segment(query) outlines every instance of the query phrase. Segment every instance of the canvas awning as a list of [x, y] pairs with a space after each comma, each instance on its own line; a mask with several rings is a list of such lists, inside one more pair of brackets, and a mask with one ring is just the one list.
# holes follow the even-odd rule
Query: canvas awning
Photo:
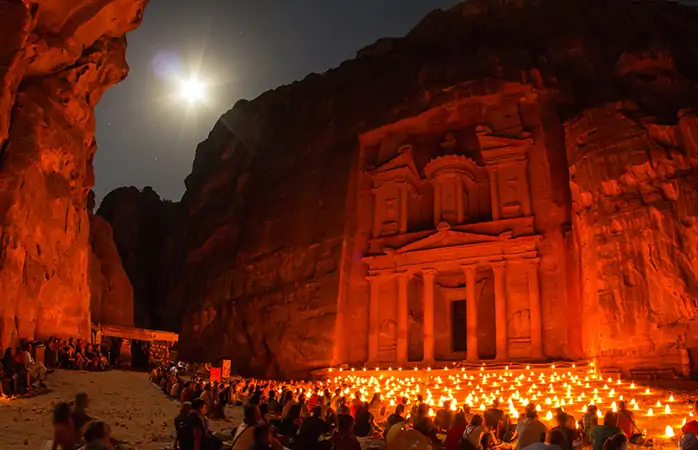
[[155, 330], [144, 329], [111, 325], [93, 324], [91, 329], [102, 336], [115, 337], [126, 339], [153, 342], [151, 341], [174, 342], [178, 342], [179, 336], [177, 333]]

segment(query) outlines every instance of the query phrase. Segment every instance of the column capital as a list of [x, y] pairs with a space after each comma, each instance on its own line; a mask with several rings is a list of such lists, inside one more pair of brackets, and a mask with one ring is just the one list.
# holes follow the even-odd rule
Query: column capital
[[436, 269], [428, 268], [424, 268], [426, 269], [422, 269], [422, 274], [425, 278], [429, 278], [434, 279], [438, 272]]
[[395, 271], [392, 275], [399, 279], [407, 278], [407, 279], [411, 278], [414, 274], [414, 270], [398, 270], [400, 271]]
[[507, 261], [505, 260], [502, 260], [498, 261], [492, 261], [489, 263], [493, 270], [496, 271], [501, 271], [505, 269], [507, 265]]
[[461, 269], [465, 272], [474, 272], [477, 270], [478, 264], [479, 263], [472, 263], [468, 264], [461, 264]]
[[532, 258], [525, 258], [523, 261], [529, 265], [533, 267], [538, 267], [540, 263], [540, 257], [536, 257]]

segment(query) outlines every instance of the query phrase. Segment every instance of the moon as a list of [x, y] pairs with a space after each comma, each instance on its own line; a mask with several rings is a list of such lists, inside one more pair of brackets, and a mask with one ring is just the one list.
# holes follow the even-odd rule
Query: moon
[[200, 102], [204, 99], [205, 93], [205, 86], [200, 80], [194, 79], [190, 79], [182, 82], [180, 89], [180, 95], [191, 103], [195, 103]]

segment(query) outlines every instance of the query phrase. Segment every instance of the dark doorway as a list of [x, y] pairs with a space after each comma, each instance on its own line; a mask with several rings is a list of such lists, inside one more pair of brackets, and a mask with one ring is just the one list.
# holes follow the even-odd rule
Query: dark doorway
[[690, 365], [690, 377], [694, 379], [698, 377], [698, 347], [691, 347], [687, 349]]
[[467, 329], [466, 325], [467, 315], [467, 304], [465, 300], [461, 300], [452, 302], [451, 312], [452, 324], [452, 346], [453, 352], [463, 352], [467, 351]]

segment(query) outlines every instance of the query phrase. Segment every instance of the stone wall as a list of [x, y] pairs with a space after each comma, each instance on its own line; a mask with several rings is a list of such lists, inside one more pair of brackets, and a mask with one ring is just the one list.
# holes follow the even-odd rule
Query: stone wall
[[92, 323], [94, 323], [134, 327], [134, 298], [132, 286], [114, 242], [112, 229], [108, 222], [99, 216], [90, 215], [90, 243], [91, 251], [88, 264], [89, 270], [88, 278], [91, 298], [90, 305]]
[[0, 0], [0, 222], [3, 226], [0, 247], [0, 348], [20, 339], [55, 335], [87, 337], [90, 329], [90, 290], [88, 285], [89, 235], [90, 226], [86, 206], [89, 191], [94, 183], [92, 162], [96, 147], [94, 136], [94, 107], [106, 89], [124, 78], [127, 73], [124, 34], [139, 26], [147, 0], [109, 0], [87, 3], [80, 0], [44, 0], [36, 2], [17, 0]]
[[628, 367], [635, 365], [656, 365], [658, 355], [664, 364], [680, 366], [682, 350], [686, 349], [698, 308], [698, 221], [698, 159], [690, 139], [691, 133], [695, 133], [697, 123], [690, 111], [681, 111], [673, 124], [666, 125], [638, 117], [628, 104], [614, 103], [586, 111], [567, 123], [568, 153], [574, 197], [575, 257], [579, 259], [583, 282], [582, 336], [585, 354], [598, 355], [604, 364]]

